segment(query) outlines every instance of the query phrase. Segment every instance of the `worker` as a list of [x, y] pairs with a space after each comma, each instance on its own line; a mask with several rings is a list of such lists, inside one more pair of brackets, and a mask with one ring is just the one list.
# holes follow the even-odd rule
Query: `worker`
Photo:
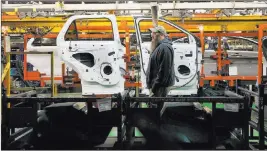
[[226, 50], [230, 50], [230, 47], [227, 41], [227, 38], [225, 37], [222, 38], [223, 49]]
[[161, 26], [158, 26], [154, 28], [150, 28], [152, 38], [151, 45], [150, 49], [151, 49], [150, 57], [147, 70], [146, 76], [146, 80], [147, 88], [150, 89], [150, 96], [159, 97], [166, 97], [169, 91], [169, 87], [174, 85], [175, 81], [174, 61], [174, 53], [172, 45], [172, 42], [167, 38], [167, 34], [165, 28]]
[[[174, 51], [172, 46], [172, 42], [168, 39], [165, 28], [161, 26], [158, 26], [154, 28], [150, 28], [152, 38], [150, 48], [150, 57], [146, 74], [146, 80], [147, 88], [151, 90], [149, 96], [158, 97], [166, 97], [169, 91], [169, 87], [174, 85], [175, 81], [174, 62]], [[173, 133], [171, 133], [163, 127], [156, 121], [151, 116], [144, 113], [135, 113], [131, 115], [133, 120], [134, 125], [139, 129], [146, 139], [146, 149], [151, 150], [171, 149], [176, 150], [181, 148], [179, 144], [172, 140], [177, 140], [176, 135], [168, 135]], [[161, 113], [165, 102], [161, 102], [156, 104], [154, 103], [149, 104], [148, 106], [158, 108]]]

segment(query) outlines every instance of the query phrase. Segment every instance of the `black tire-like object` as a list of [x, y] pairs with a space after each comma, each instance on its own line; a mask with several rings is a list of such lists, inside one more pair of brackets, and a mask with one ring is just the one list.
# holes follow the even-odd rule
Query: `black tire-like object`
[[[185, 149], [211, 149], [211, 145], [204, 146], [201, 148], [198, 146], [190, 145], [190, 143], [203, 144], [207, 144], [209, 143], [211, 127], [211, 116], [202, 110], [198, 110], [193, 106], [181, 106], [177, 107], [166, 108], [161, 120], [161, 124], [159, 124], [145, 112], [141, 113], [133, 113], [131, 118], [134, 125], [136, 125], [146, 139], [147, 142], [142, 149], [169, 150]], [[104, 142], [112, 127], [93, 128], [93, 133], [89, 134], [87, 125], [88, 117], [83, 111], [75, 109], [73, 106], [74, 103], [56, 103], [58, 104], [53, 104], [38, 113], [38, 123], [34, 130], [29, 140], [28, 144], [37, 150], [59, 150], [74, 149], [81, 150], [88, 149], [93, 149], [93, 146], [104, 143]], [[226, 127], [216, 131], [217, 135], [216, 141], [217, 145], [222, 144], [230, 137], [230, 132], [232, 129]]]
[[[163, 150], [176, 150], [180, 149], [187, 150], [196, 150], [213, 149], [209, 142], [210, 138], [211, 126], [211, 116], [202, 110], [198, 110], [193, 106], [180, 106], [176, 107], [167, 108], [162, 116], [162, 120], [160, 125], [156, 124], [157, 122], [147, 115], [138, 113], [138, 114], [133, 115], [133, 119], [134, 123], [139, 129], [146, 139], [147, 143], [144, 149]], [[230, 131], [232, 131], [232, 128], [223, 127], [216, 131], [216, 144], [218, 145], [223, 144], [226, 140], [230, 138]], [[199, 145], [192, 145], [197, 144]]]
[[43, 110], [38, 112], [38, 116], [37, 125], [34, 130], [28, 142], [28, 143], [32, 145], [34, 150], [76, 150], [93, 149], [93, 146], [103, 143], [108, 135], [112, 127], [95, 128], [91, 134], [89, 134], [88, 129], [88, 125], [87, 121], [88, 117], [84, 111], [76, 109], [73, 106], [74, 103], [58, 103], [50, 105]]

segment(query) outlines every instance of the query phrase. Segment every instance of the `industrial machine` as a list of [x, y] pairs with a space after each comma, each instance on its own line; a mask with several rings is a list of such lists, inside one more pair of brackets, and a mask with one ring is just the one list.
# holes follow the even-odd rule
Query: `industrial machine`
[[[267, 63], [266, 59], [267, 43], [264, 30], [267, 26], [263, 24], [266, 19], [262, 16], [235, 16], [235, 9], [247, 9], [242, 13], [249, 13], [250, 9], [264, 14], [265, 4], [256, 2], [250, 3], [220, 3], [219, 7], [225, 9], [206, 9], [218, 3], [193, 3], [189, 5], [185, 3], [163, 3], [160, 7], [159, 15], [172, 15], [177, 17], [170, 17], [158, 18], [157, 5], [150, 8], [150, 4], [146, 3], [135, 4], [115, 2], [117, 4], [65, 4], [57, 1], [55, 5], [45, 4], [30, 4], [18, 6], [5, 1], [4, 18], [5, 30], [2, 56], [7, 58], [2, 63], [3, 69], [2, 82], [6, 89], [2, 88], [2, 149], [57, 149], [61, 150], [74, 149], [86, 150], [91, 149], [161, 149], [183, 150], [190, 149], [246, 149], [256, 147], [260, 149], [266, 149], [266, 129], [264, 125], [264, 112], [266, 104], [265, 84]], [[146, 86], [146, 71], [151, 49], [151, 34], [148, 29], [156, 25], [164, 26], [173, 45], [175, 56], [175, 83], [167, 97], [148, 97], [149, 91]], [[10, 87], [11, 79], [12, 58], [20, 54], [20, 76], [23, 81], [38, 81], [38, 87], [27, 84], [22, 88]], [[16, 33], [24, 33], [24, 51], [10, 51], [7, 32]], [[225, 50], [225, 37], [231, 39], [241, 39], [252, 42], [247, 48], [257, 51], [241, 51], [239, 47], [233, 48], [230, 43]], [[205, 49], [205, 37], [218, 37], [213, 49]], [[57, 88], [67, 88], [74, 87], [80, 93], [57, 93]], [[135, 9], [142, 15], [135, 17], [127, 17], [118, 15], [134, 13]], [[12, 89], [33, 90], [16, 95]], [[163, 109], [158, 107], [150, 107], [150, 103], [163, 103]], [[234, 36], [258, 37], [258, 41]], [[204, 9], [205, 14], [196, 13], [199, 7]], [[259, 132], [259, 137], [253, 136], [254, 129]], [[26, 63], [30, 63], [35, 67], [30, 70]], [[34, 8], [25, 14], [26, 7]], [[100, 11], [92, 16], [92, 9]], [[251, 139], [258, 140], [253, 147]], [[190, 18], [188, 9], [194, 10]], [[152, 14], [152, 17], [146, 17], [145, 13]], [[175, 10], [186, 6], [185, 10]], [[6, 12], [14, 9], [15, 13]], [[74, 81], [81, 84], [73, 85]], [[55, 7], [55, 10], [46, 9]], [[255, 98], [256, 109], [253, 103]], [[78, 90], [81, 86], [82, 91]]]
[[[252, 76], [256, 75], [257, 71], [257, 65], [258, 55], [257, 48], [258, 42], [244, 37], [226, 37], [230, 40], [234, 40], [240, 43], [247, 43], [248, 48], [254, 48], [250, 50], [246, 48], [242, 48], [242, 50], [238, 49], [238, 45], [235, 45], [235, 43], [229, 43], [229, 50], [227, 50], [228, 58], [231, 62], [230, 67], [237, 68], [237, 71], [229, 74], [234, 75], [248, 75]], [[62, 62], [57, 53], [56, 38], [31, 38], [27, 43], [27, 47], [26, 52], [45, 52], [54, 51], [54, 69], [55, 67], [54, 75], [57, 77], [62, 77], [62, 71], [65, 71], [65, 76], [67, 73], [66, 69], [68, 68], [69, 71], [73, 71], [70, 67], [62, 66]], [[204, 55], [205, 65], [204, 71], [205, 75], [216, 75], [215, 71], [217, 70], [217, 58], [216, 51], [217, 47], [212, 47], [212, 48], [208, 46], [205, 51]], [[32, 55], [28, 54], [27, 57], [27, 61], [33, 65], [35, 70], [37, 70], [44, 76], [51, 76], [50, 71], [46, 67], [48, 65], [43, 63], [50, 59], [50, 55], [41, 55], [37, 60], [36, 55]], [[141, 36], [144, 43], [142, 43], [146, 50], [142, 54], [144, 53], [143, 57], [147, 55], [150, 44], [151, 38], [149, 33], [143, 32]], [[130, 39], [135, 45], [136, 34], [133, 34]], [[213, 45], [217, 43], [211, 43], [208, 41], [206, 41], [205, 44], [214, 46]], [[62, 80], [56, 80], [55, 82], [58, 84], [62, 84]], [[186, 70], [183, 72], [188, 72], [186, 67], [184, 67], [180, 70]], [[245, 66], [251, 69], [249, 70], [244, 70]], [[184, 45], [181, 43], [177, 43], [174, 45]], [[147, 94], [147, 89], [143, 91]], [[144, 70], [141, 70], [143, 74], [144, 77]], [[171, 39], [178, 40], [175, 37]], [[131, 47], [135, 48], [132, 44]], [[176, 61], [181, 60], [177, 59]]]

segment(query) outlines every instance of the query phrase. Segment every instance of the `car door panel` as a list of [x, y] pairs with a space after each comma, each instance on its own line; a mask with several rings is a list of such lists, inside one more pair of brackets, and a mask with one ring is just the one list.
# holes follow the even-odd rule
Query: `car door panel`
[[[124, 79], [120, 69], [126, 67], [123, 57], [125, 50], [121, 44], [119, 34], [116, 18], [114, 15], [81, 15], [77, 16], [73, 16], [68, 20], [59, 34], [58, 39], [57, 37], [58, 51], [59, 55], [64, 62], [78, 73], [82, 86], [82, 95], [103, 94], [109, 94], [120, 93], [124, 91]], [[98, 19], [107, 19], [112, 23], [110, 24], [112, 33], [106, 33], [112, 36], [110, 40], [105, 40], [89, 38], [83, 38], [87, 35], [95, 35], [94, 30], [91, 29], [88, 23], [89, 22]], [[77, 29], [81, 29], [86, 28], [91, 30], [85, 30], [91, 33], [84, 33], [76, 34], [81, 31], [76, 31], [67, 30], [72, 28]], [[68, 40], [74, 37], [75, 40]], [[77, 23], [75, 22], [77, 19]], [[74, 33], [72, 36], [72, 32]]]
[[[198, 79], [199, 63], [198, 59], [201, 59], [199, 53], [194, 37], [187, 31], [174, 24], [163, 19], [158, 19], [163, 23], [167, 25], [165, 26], [171, 26], [176, 29], [180, 31], [181, 31], [188, 36], [188, 43], [185, 43], [173, 42], [174, 56], [175, 75], [179, 80], [180, 81], [176, 80], [174, 86], [172, 86], [169, 95], [190, 95], [195, 94], [197, 93], [198, 85]], [[147, 17], [136, 17], [135, 20], [135, 25], [136, 33], [140, 49], [140, 54], [141, 74], [141, 78], [142, 86], [143, 90], [142, 93], [147, 94], [149, 92], [146, 87], [146, 71], [149, 60], [150, 54], [148, 53], [149, 51], [150, 42], [144, 41], [142, 41], [141, 31], [139, 26], [141, 21], [146, 20], [151, 20], [152, 23], [152, 19]], [[189, 70], [189, 73], [186, 73], [186, 70]]]

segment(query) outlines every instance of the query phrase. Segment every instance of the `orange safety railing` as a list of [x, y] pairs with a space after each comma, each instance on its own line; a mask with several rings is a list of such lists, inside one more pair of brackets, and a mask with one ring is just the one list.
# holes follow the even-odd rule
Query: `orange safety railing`
[[[202, 25], [198, 28], [200, 28], [200, 34], [201, 46], [202, 58], [204, 58], [205, 49], [204, 34], [204, 29]], [[202, 77], [206, 76], [204, 74], [204, 63], [205, 62], [201, 61], [201, 67], [200, 76]], [[204, 80], [201, 78], [200, 77], [199, 85], [202, 86], [204, 85]]]
[[[219, 72], [223, 66], [230, 63], [226, 60], [222, 60], [221, 55], [223, 53], [221, 47], [221, 37], [237, 36], [248, 37], [254, 37], [259, 36], [258, 59], [258, 76], [224, 76], [220, 75], [220, 73], [216, 76], [204, 76], [204, 65], [201, 66], [201, 72], [200, 86], [204, 86], [204, 81], [210, 81], [210, 85], [213, 86], [215, 85], [215, 81], [221, 80], [225, 80], [229, 81], [229, 86], [234, 86], [234, 80], [256, 80], [260, 83], [261, 81], [262, 69], [262, 58], [261, 39], [263, 36], [267, 36], [267, 33], [262, 29], [266, 28], [266, 25], [259, 25], [259, 32], [239, 33], [204, 33], [203, 28], [200, 31], [200, 33], [195, 33], [193, 34], [201, 38], [201, 48], [203, 55], [205, 51], [204, 44], [204, 36], [214, 37], [218, 37], [219, 41], [217, 55], [218, 55], [217, 60], [217, 65]], [[44, 85], [44, 81], [51, 80], [50, 77], [42, 77], [40, 72], [36, 71], [27, 71], [27, 56], [25, 53], [24, 58], [24, 80], [36, 80], [41, 81], [41, 84]], [[126, 52], [125, 56], [125, 60], [128, 64], [130, 60], [130, 28], [125, 20], [120, 23], [120, 27], [126, 32], [124, 34], [120, 34], [121, 38], [125, 37]], [[111, 38], [114, 36], [111, 34], [79, 34], [78, 37], [81, 38]], [[31, 34], [24, 34], [24, 50], [27, 50], [27, 42], [29, 38], [36, 38], [40, 36], [29, 35]], [[181, 37], [186, 35], [182, 33], [170, 33], [169, 36], [170, 38], [177, 37]], [[137, 86], [141, 86], [141, 82], [140, 84], [126, 82], [125, 85], [127, 87]], [[56, 38], [57, 34], [54, 33], [43, 36], [45, 38]], [[54, 80], [62, 80], [63, 82], [63, 77], [56, 77]], [[65, 72], [63, 68], [62, 70], [63, 76]], [[126, 68], [127, 72], [128, 72], [128, 67]], [[86, 29], [90, 29], [87, 26]], [[196, 27], [194, 24], [194, 28]]]
[[[250, 32], [248, 33], [220, 33], [220, 36], [223, 37], [239, 36], [242, 37], [256, 37], [258, 36], [258, 32]], [[182, 37], [186, 36], [186, 34], [180, 33], [170, 33], [169, 36], [170, 38], [177, 37]], [[218, 37], [218, 33], [203, 33], [204, 35], [204, 37]], [[201, 35], [201, 33], [193, 33], [195, 36], [200, 37]], [[263, 32], [263, 35], [266, 36], [267, 36], [267, 32]]]
[[[122, 25], [125, 31], [125, 40], [126, 54], [124, 56], [126, 64], [126, 73], [129, 73], [129, 69], [128, 67], [130, 64], [131, 53], [130, 52], [130, 35], [129, 28], [127, 24], [127, 21], [121, 21], [121, 27]], [[137, 82], [139, 83], [135, 82], [130, 82], [126, 80], [125, 82], [125, 86], [126, 88], [129, 87], [141, 87], [141, 83]], [[129, 76], [125, 76], [126, 79]]]
[[[258, 36], [258, 32], [250, 32], [248, 33], [221, 33], [220, 35], [226, 37], [234, 36], [249, 37], [256, 37]], [[78, 34], [78, 38], [112, 38], [113, 36], [113, 34]], [[176, 37], [181, 37], [186, 36], [186, 34], [180, 33], [169, 33], [169, 37], [171, 38]], [[58, 34], [56, 33], [52, 33], [48, 34], [46, 34], [46, 35], [42, 37], [46, 38], [56, 38]], [[218, 35], [217, 33], [204, 33], [204, 36], [207, 37], [217, 37]], [[26, 34], [28, 38], [36, 38], [40, 36], [35, 36], [28, 34], [28, 35]], [[200, 33], [192, 33], [196, 36], [200, 37]], [[120, 38], [124, 38], [125, 36], [125, 34], [120, 34]], [[263, 32], [263, 35], [266, 36], [267, 36], [267, 32]]]

